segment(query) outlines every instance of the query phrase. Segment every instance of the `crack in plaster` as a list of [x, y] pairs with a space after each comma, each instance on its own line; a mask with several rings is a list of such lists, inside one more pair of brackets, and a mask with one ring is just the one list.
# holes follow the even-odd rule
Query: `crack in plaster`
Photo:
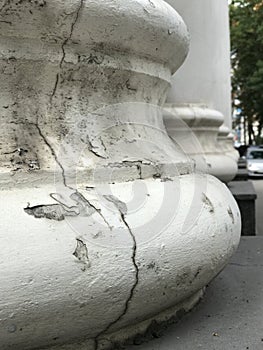
[[53, 98], [54, 97], [56, 93], [59, 80], [59, 78], [60, 74], [58, 72], [56, 75], [56, 79], [54, 87], [52, 93], [50, 97], [50, 102], [52, 102]]
[[[146, 161], [138, 160], [136, 161], [122, 161], [122, 163], [111, 163], [107, 164], [108, 167], [115, 168], [122, 168], [123, 166], [127, 168], [136, 167], [138, 172], [138, 178], [142, 180], [143, 180], [142, 169], [143, 165], [147, 165], [155, 167], [155, 165], [153, 162], [149, 161]], [[156, 168], [155, 170], [157, 171]]]
[[[147, 163], [142, 162], [144, 161], [124, 161], [123, 164], [124, 162], [127, 166], [131, 166], [135, 165], [136, 166], [138, 171], [139, 179], [142, 179], [142, 167], [144, 163], [146, 165]], [[152, 165], [154, 164], [150, 162], [148, 165]]]
[[[71, 199], [73, 199], [72, 196], [77, 195], [77, 197], [83, 201], [88, 204], [88, 206], [94, 209], [103, 220], [109, 229], [112, 231], [113, 227], [111, 226], [110, 225], [104, 216], [101, 212], [101, 210], [99, 209], [87, 199], [77, 190], [67, 185], [66, 181], [65, 170], [62, 164], [59, 160], [57, 156], [55, 151], [42, 132], [37, 121], [37, 123], [28, 123], [35, 126], [38, 131], [39, 134], [48, 148], [49, 148], [56, 162], [61, 170], [61, 173], [64, 186], [69, 189], [74, 191], [75, 192], [71, 195]], [[67, 207], [65, 204], [60, 202], [63, 206]], [[78, 204], [79, 202], [75, 200]], [[58, 200], [52, 197], [53, 199]]]
[[109, 223], [104, 216], [101, 211], [102, 210], [98, 208], [87, 199], [80, 193], [76, 190], [75, 191], [77, 192], [75, 192], [78, 196], [82, 198], [83, 201], [87, 203], [90, 207], [94, 209], [103, 220], [110, 230], [112, 231], [113, 227], [112, 226], [111, 227]]
[[60, 68], [62, 68], [63, 62], [64, 64], [66, 54], [65, 49], [66, 46], [69, 41], [70, 40], [71, 40], [75, 26], [78, 20], [80, 12], [83, 6], [84, 2], [84, 0], [80, 0], [80, 4], [78, 8], [75, 13], [76, 13], [76, 16], [71, 25], [70, 33], [68, 38], [66, 38], [62, 44], [62, 57], [60, 63]]
[[118, 210], [119, 212], [124, 214], [125, 216], [127, 213], [127, 207], [125, 203], [119, 200], [119, 199], [112, 195], [104, 195], [103, 197], [108, 201], [114, 204], [114, 205]]
[[[88, 204], [88, 206], [94, 209], [99, 215], [103, 220], [110, 230], [112, 230], [112, 228], [106, 219], [101, 212], [101, 210], [99, 209], [87, 199], [77, 190], [67, 185], [66, 179], [65, 170], [62, 164], [59, 160], [57, 155], [55, 151], [42, 132], [37, 119], [37, 123], [28, 123], [31, 125], [35, 126], [40, 136], [43, 140], [47, 147], [49, 148], [51, 153], [60, 169], [61, 169], [61, 173], [64, 186], [74, 192], [71, 196], [71, 199], [73, 199], [72, 196], [74, 196], [74, 194], [80, 199], [84, 202]], [[61, 204], [66, 207], [67, 207], [64, 203], [58, 202]], [[57, 199], [52, 197], [54, 199], [57, 201]], [[75, 200], [78, 204], [79, 202]]]
[[[76, 195], [77, 198], [88, 204], [88, 206], [94, 209], [103, 220], [109, 229], [112, 231], [113, 227], [111, 226], [110, 225], [104, 216], [101, 212], [101, 210], [99, 209], [87, 199], [77, 190], [67, 185], [66, 179], [65, 170], [62, 164], [59, 160], [57, 155], [55, 151], [42, 132], [37, 119], [37, 123], [27, 123], [30, 125], [34, 125], [37, 130], [40, 136], [43, 140], [46, 145], [49, 149], [57, 164], [61, 170], [61, 174], [64, 186], [69, 189], [75, 192], [70, 196], [75, 202], [80, 203], [79, 201], [75, 200], [72, 196]], [[58, 201], [56, 198], [52, 197], [54, 199], [58, 202], [64, 207], [69, 208], [67, 209], [72, 209], [63, 203]]]
[[31, 125], [35, 126], [40, 136], [48, 148], [50, 149], [51, 153], [60, 169], [61, 169], [61, 172], [63, 183], [66, 186], [64, 187], [69, 187], [66, 185], [65, 172], [65, 171], [62, 165], [57, 156], [55, 151], [42, 132], [42, 131], [38, 123], [38, 118], [36, 122], [37, 123], [28, 123]]
[[75, 26], [79, 18], [79, 16], [84, 4], [84, 0], [80, 0], [80, 4], [76, 11], [75, 11], [71, 14], [76, 14], [76, 15], [71, 25], [69, 36], [64, 40], [61, 46], [62, 54], [62, 56], [59, 64], [60, 72], [56, 74], [56, 79], [52, 93], [50, 97], [50, 102], [52, 102], [52, 100], [56, 93], [59, 81], [63, 63], [65, 62], [66, 51], [65, 49], [68, 43], [71, 39], [74, 31]]
[[126, 314], [129, 308], [130, 302], [132, 301], [134, 294], [136, 288], [139, 282], [139, 268], [136, 261], [137, 248], [137, 244], [135, 236], [132, 231], [127, 222], [125, 216], [127, 213], [127, 207], [125, 203], [124, 203], [114, 196], [110, 195], [111, 196], [105, 196], [103, 197], [112, 203], [113, 203], [119, 212], [121, 217], [122, 221], [126, 227], [133, 241], [133, 246], [132, 257], [131, 257], [133, 265], [135, 269], [135, 280], [130, 292], [128, 299], [126, 300], [123, 312], [119, 315], [117, 319], [113, 321], [102, 331], [94, 338], [95, 344], [95, 350], [99, 350], [99, 338], [108, 331], [109, 331], [112, 326], [117, 324]]
[[[107, 158], [101, 155], [101, 154], [96, 151], [95, 152], [95, 148], [99, 148], [100, 147], [95, 147], [92, 143], [88, 135], [87, 134], [86, 140], [87, 138], [88, 146], [88, 150], [92, 153], [97, 157], [104, 159], [108, 159]], [[100, 137], [101, 144], [104, 148], [105, 152], [106, 152], [106, 148], [103, 142]]]

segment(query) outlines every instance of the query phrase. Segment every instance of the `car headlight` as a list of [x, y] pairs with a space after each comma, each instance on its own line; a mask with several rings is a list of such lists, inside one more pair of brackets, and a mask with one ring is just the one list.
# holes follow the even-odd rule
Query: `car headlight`
[[247, 165], [248, 170], [249, 169], [253, 168], [253, 164], [249, 163]]

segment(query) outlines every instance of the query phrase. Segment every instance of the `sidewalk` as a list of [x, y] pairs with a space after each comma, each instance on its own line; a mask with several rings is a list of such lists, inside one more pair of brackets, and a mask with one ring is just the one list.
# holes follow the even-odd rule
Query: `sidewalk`
[[198, 349], [207, 350], [230, 350], [234, 349], [241, 350], [263, 350], [263, 237], [243, 237], [238, 252], [232, 259], [228, 266], [210, 285], [207, 290], [204, 300], [191, 313], [187, 315], [177, 324], [170, 326], [161, 337], [144, 344], [124, 347], [127, 350], [194, 350]]
[[257, 194], [256, 207], [256, 217], [257, 231], [257, 235], [262, 235], [263, 237], [263, 214], [262, 216], [263, 210], [263, 180], [261, 179], [257, 179], [252, 181], [255, 188]]

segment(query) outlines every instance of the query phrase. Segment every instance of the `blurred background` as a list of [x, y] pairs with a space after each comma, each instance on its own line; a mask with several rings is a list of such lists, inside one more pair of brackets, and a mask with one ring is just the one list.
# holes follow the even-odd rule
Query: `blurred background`
[[240, 172], [247, 170], [249, 177], [252, 181], [257, 196], [256, 207], [256, 233], [263, 236], [263, 220], [262, 216], [263, 210], [263, 0], [233, 0], [229, 2], [231, 43], [232, 83], [232, 103], [233, 125], [235, 148], [239, 151], [241, 158], [239, 164]]

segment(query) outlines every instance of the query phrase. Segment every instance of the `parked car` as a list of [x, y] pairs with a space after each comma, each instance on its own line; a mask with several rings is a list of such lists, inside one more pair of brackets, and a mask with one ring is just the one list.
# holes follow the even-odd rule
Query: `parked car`
[[263, 146], [254, 146], [248, 148], [246, 157], [247, 161], [247, 165], [248, 173], [249, 176], [263, 176]]

